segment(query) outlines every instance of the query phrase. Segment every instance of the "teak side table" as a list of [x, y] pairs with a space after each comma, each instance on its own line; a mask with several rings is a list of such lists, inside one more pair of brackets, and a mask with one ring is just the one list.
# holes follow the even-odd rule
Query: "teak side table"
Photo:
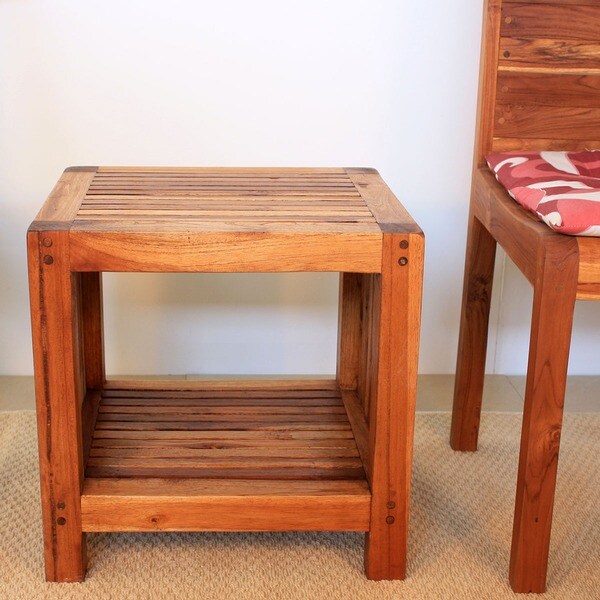
[[[86, 572], [85, 532], [130, 531], [217, 531], [346, 530], [366, 532], [365, 571], [371, 579], [399, 579], [405, 574], [424, 243], [422, 232], [373, 169], [104, 168], [78, 167], [66, 170], [27, 232], [46, 568], [49, 581], [80, 581]], [[106, 380], [104, 369], [101, 276], [101, 272], [275, 272], [340, 271], [339, 334], [337, 376], [332, 380], [204, 382]]]

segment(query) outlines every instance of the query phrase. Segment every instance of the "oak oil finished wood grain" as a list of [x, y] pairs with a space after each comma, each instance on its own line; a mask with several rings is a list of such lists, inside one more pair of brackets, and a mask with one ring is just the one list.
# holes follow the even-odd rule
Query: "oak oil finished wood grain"
[[[53, 555], [46, 558], [51, 579], [61, 581], [83, 578], [85, 565], [72, 557], [74, 551], [84, 552], [82, 531], [323, 530], [370, 531], [366, 552], [367, 576], [379, 579], [404, 577], [423, 254], [423, 234], [374, 169], [100, 167], [67, 169], [32, 227], [32, 233], [53, 231], [62, 239], [60, 269], [53, 293], [69, 294], [70, 304], [51, 308], [53, 313], [70, 312], [72, 345], [60, 374], [72, 387], [73, 401], [58, 409], [70, 417], [61, 421], [72, 457], [59, 454], [51, 465], [62, 482], [76, 479], [85, 489], [68, 484], [68, 537], [55, 537], [53, 499], [43, 505]], [[105, 381], [102, 330], [101, 271], [198, 272], [337, 271], [341, 273], [338, 371], [335, 380], [237, 381]], [[41, 325], [33, 330], [39, 346], [35, 373], [42, 388], [48, 351], [42, 343]], [[31, 275], [33, 297], [45, 283], [37, 245]], [[42, 481], [54, 474], [42, 460]], [[48, 418], [42, 406], [38, 412], [41, 428]]]
[[476, 123], [474, 169], [485, 167], [485, 156], [492, 150], [494, 137], [494, 114], [487, 109], [488, 104], [494, 106], [496, 101], [497, 81], [497, 68], [499, 57], [499, 44], [501, 21], [501, 0], [485, 0], [483, 10], [483, 19], [478, 96], [481, 99], [485, 98], [486, 102], [479, 100], [478, 105]]
[[[362, 465], [339, 390], [333, 396], [330, 390], [280, 390], [276, 394], [269, 390], [261, 395], [258, 389], [240, 405], [240, 397], [246, 389], [228, 389], [215, 404], [206, 393], [185, 394], [182, 407], [174, 393], [145, 390], [145, 397], [128, 398], [128, 390], [112, 390], [108, 404], [101, 403], [96, 422], [96, 428], [86, 472], [87, 477], [196, 477], [254, 479], [365, 479]], [[145, 440], [156, 441], [155, 432], [194, 432], [186, 441], [191, 447], [163, 450], [153, 445], [151, 453], [145, 445], [138, 449], [129, 442], [127, 449], [111, 444], [105, 448], [105, 434], [112, 434], [112, 440], [131, 440], [130, 433], [145, 432]], [[341, 449], [332, 444], [321, 450], [312, 440], [326, 438], [332, 433], [347, 433]], [[305, 432], [304, 450], [298, 443], [289, 448], [287, 438], [291, 432]], [[223, 447], [207, 448], [204, 434], [210, 432], [216, 434], [212, 439], [227, 444]], [[201, 445], [205, 455], [202, 461], [196, 460], [197, 445]], [[242, 440], [249, 442], [243, 447], [244, 453], [234, 446]], [[252, 454], [253, 445], [259, 446], [257, 455]], [[254, 400], [269, 401], [255, 405]], [[301, 391], [305, 397], [297, 397]], [[148, 400], [156, 401], [149, 406]], [[230, 438], [232, 431], [237, 437]]]
[[578, 273], [578, 252], [576, 238], [556, 235], [552, 237], [552, 241], [544, 245], [538, 255], [539, 266], [535, 283], [529, 359], [527, 375], [512, 544], [509, 574], [512, 588], [520, 591], [541, 592], [545, 590], [546, 577], [564, 400], [569, 352]]
[[577, 298], [584, 300], [600, 300], [600, 245], [596, 238], [577, 237], [579, 252], [579, 264], [578, 287]]
[[[371, 495], [365, 480], [323, 480], [311, 481], [220, 479], [100, 479], [86, 479], [82, 497], [82, 510], [83, 526], [86, 531], [216, 531], [329, 530], [366, 531], [369, 526]], [[115, 516], [114, 505], [120, 506], [120, 514]]]
[[65, 170], [31, 225], [30, 230], [48, 230], [52, 229], [61, 230], [68, 229], [76, 216], [85, 194], [94, 178], [96, 167], [76, 167]]
[[518, 138], [494, 138], [493, 145], [494, 151], [503, 152], [508, 152], [534, 150], [538, 151], [542, 148], [549, 151], [559, 151], [568, 148], [573, 151], [582, 151], [591, 149], [600, 148], [600, 141], [555, 139], [539, 138], [532, 139]]
[[462, 306], [453, 406], [450, 442], [454, 450], [476, 450], [480, 418], [486, 358], [489, 316], [491, 302], [496, 246], [496, 241], [475, 215], [471, 212], [469, 219]]
[[362, 275], [354, 273], [340, 273], [338, 321], [337, 380], [341, 389], [356, 389], [358, 384], [358, 375], [360, 360], [360, 350], [362, 335], [361, 310], [361, 295]]
[[370, 403], [369, 434], [369, 470], [372, 495], [371, 522], [365, 545], [365, 566], [368, 577], [375, 580], [404, 578], [406, 571], [406, 555], [412, 462], [417, 370], [419, 342], [423, 267], [424, 239], [420, 233], [385, 233], [382, 254], [381, 292], [379, 296], [376, 342], [378, 349], [378, 359], [376, 365], [376, 392]]
[[348, 390], [341, 389], [341, 393], [345, 408], [353, 433], [354, 438], [368, 481], [372, 482], [370, 453], [371, 454], [369, 434], [369, 429], [364, 412], [364, 409], [357, 394], [356, 389]]
[[220, 393], [227, 394], [228, 390], [235, 389], [238, 395], [245, 396], [254, 394], [261, 397], [266, 397], [270, 394], [279, 395], [279, 391], [286, 391], [291, 396], [295, 397], [310, 396], [315, 389], [320, 392], [319, 396], [332, 395], [337, 397], [337, 384], [335, 379], [289, 379], [281, 380], [277, 379], [227, 380], [157, 380], [128, 380], [108, 379], [105, 385], [106, 395], [114, 395], [116, 389], [119, 393], [127, 391], [127, 396], [133, 396], [137, 393], [142, 394], [146, 391], [166, 391], [173, 390], [179, 393], [188, 391], [195, 394], [205, 392], [215, 396]]
[[[563, 236], [552, 231], [511, 199], [485, 165], [485, 155], [491, 151], [600, 149], [600, 42], [600, 6], [596, 0], [488, 0], [484, 8], [484, 29], [469, 231], [451, 438], [452, 448], [473, 451], [477, 446], [493, 266], [493, 249], [497, 241], [534, 287], [534, 306], [510, 568], [510, 583], [515, 592], [542, 592], [545, 588], [547, 562], [573, 306], [575, 299], [600, 299], [600, 239]], [[561, 314], [561, 319], [552, 319], [549, 312]]]
[[600, 40], [600, 7], [597, 3], [588, 5], [581, 3], [559, 3], [551, 4], [545, 3], [516, 2], [506, 4], [503, 8], [503, 17], [501, 31], [502, 37], [521, 38], [555, 39]]
[[[502, 11], [497, 79], [498, 96], [494, 112], [495, 136], [498, 142], [493, 149], [503, 149], [501, 140], [505, 138], [517, 138], [537, 140], [536, 148], [543, 149], [542, 140], [552, 139], [560, 149], [571, 149], [574, 141], [600, 140], [600, 114], [598, 110], [598, 91], [600, 87], [600, 6], [596, 3], [557, 3], [505, 2]], [[557, 144], [560, 139], [565, 144]]]
[[[365, 480], [364, 470], [339, 390], [329, 382], [279, 382], [261, 389], [260, 382], [227, 382], [223, 387], [217, 382], [169, 382], [164, 391], [130, 383], [127, 389], [112, 388], [104, 392], [87, 469], [86, 486], [82, 499], [85, 531], [212, 530], [232, 531], [295, 530], [367, 530], [369, 522], [371, 495]], [[163, 477], [179, 482], [177, 489], [167, 486], [150, 489], [143, 480], [155, 481]], [[118, 494], [93, 481], [107, 481], [112, 478], [126, 489]], [[200, 484], [203, 478], [210, 482], [211, 492]], [[121, 509], [117, 513], [113, 510], [116, 502]], [[191, 484], [182, 483], [189, 477]]]
[[[69, 269], [68, 244], [68, 232], [59, 230], [37, 231], [29, 231], [27, 236], [37, 415], [46, 579], [50, 581], [81, 581], [84, 577], [86, 565], [86, 551], [81, 522], [80, 494], [83, 477], [83, 457], [81, 437], [80, 393], [76, 302], [77, 294], [75, 279]], [[65, 218], [60, 203], [54, 212], [58, 218]]]
[[125, 233], [71, 230], [71, 267], [81, 271], [156, 272], [282, 272], [307, 271], [363, 271], [370, 272], [380, 270], [380, 231], [374, 234], [330, 233], [257, 232], [169, 233], [135, 232]]
[[82, 419], [83, 459], [86, 464], [88, 457], [100, 400], [100, 391], [106, 379], [105, 370], [103, 330], [103, 306], [101, 273], [96, 272], [78, 273], [80, 292], [79, 300], [80, 306], [80, 328], [82, 339], [82, 353], [83, 369], [87, 393], [83, 393], [84, 398], [81, 411]]

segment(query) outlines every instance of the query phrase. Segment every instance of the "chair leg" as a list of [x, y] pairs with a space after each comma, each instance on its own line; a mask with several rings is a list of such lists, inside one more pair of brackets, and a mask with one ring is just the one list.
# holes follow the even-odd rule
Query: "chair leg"
[[86, 565], [86, 551], [81, 519], [81, 490], [83, 467], [80, 406], [85, 390], [85, 384], [78, 330], [79, 318], [77, 306], [78, 289], [76, 276], [69, 271], [68, 231], [30, 231], [28, 235], [28, 252], [37, 413], [46, 579], [57, 582], [80, 581], [84, 578]]
[[382, 271], [375, 309], [377, 324], [377, 354], [376, 393], [369, 407], [370, 464], [372, 500], [370, 529], [366, 536], [365, 551], [365, 571], [369, 579], [380, 580], [403, 579], [405, 575], [415, 409], [421, 306], [424, 239], [419, 235], [384, 234]]
[[510, 566], [510, 583], [515, 592], [545, 592], [546, 577], [564, 400], [574, 307], [577, 287], [578, 257], [574, 240], [566, 237], [557, 240], [547, 249], [534, 286], [534, 302], [519, 464]]
[[450, 442], [451, 446], [454, 450], [475, 451], [477, 447], [485, 367], [489, 317], [496, 247], [496, 241], [478, 219], [471, 212], [469, 224], [458, 351]]

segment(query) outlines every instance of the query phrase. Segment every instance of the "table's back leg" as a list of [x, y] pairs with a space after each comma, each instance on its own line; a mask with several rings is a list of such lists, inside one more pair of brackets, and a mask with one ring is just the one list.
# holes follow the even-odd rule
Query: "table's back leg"
[[81, 414], [84, 464], [87, 463], [99, 408], [101, 395], [105, 382], [104, 342], [103, 337], [103, 315], [102, 272], [83, 272], [78, 274], [80, 289], [80, 306], [82, 346], [85, 368], [85, 381], [87, 392], [83, 402]]
[[372, 504], [370, 529], [367, 535], [365, 550], [365, 568], [369, 579], [403, 579], [405, 574], [412, 458], [421, 308], [424, 241], [423, 235], [384, 234], [382, 272], [377, 286], [375, 313], [375, 324], [377, 347], [375, 394], [371, 400], [369, 420]]
[[105, 378], [104, 346], [103, 337], [103, 309], [102, 286], [102, 273], [96, 272], [86, 272], [80, 274], [81, 286], [81, 311], [86, 383], [87, 388], [98, 390], [104, 386]]
[[361, 306], [361, 291], [363, 275], [356, 273], [340, 273], [339, 300], [338, 325], [337, 381], [341, 389], [357, 389], [360, 357], [360, 349], [362, 341]]
[[489, 316], [491, 300], [496, 245], [496, 241], [479, 220], [471, 212], [469, 220], [461, 317], [450, 441], [451, 447], [456, 450], [475, 451], [477, 447], [485, 369]]
[[83, 467], [81, 435], [81, 402], [86, 388], [78, 332], [79, 316], [77, 310], [79, 292], [76, 277], [69, 270], [68, 231], [29, 231], [28, 236], [28, 253], [38, 432], [46, 575], [47, 581], [80, 581], [85, 577], [85, 540], [82, 531], [80, 501]]

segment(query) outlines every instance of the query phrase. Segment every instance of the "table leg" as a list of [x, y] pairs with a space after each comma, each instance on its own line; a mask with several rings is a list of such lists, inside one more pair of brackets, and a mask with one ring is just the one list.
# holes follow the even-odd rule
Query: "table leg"
[[37, 414], [46, 575], [48, 581], [80, 581], [84, 578], [86, 562], [85, 541], [82, 531], [80, 501], [83, 472], [81, 426], [81, 402], [86, 389], [81, 346], [79, 339], [78, 288], [76, 276], [69, 271], [68, 231], [29, 231], [28, 236], [28, 252]]
[[377, 327], [376, 393], [370, 405], [369, 419], [372, 503], [370, 532], [366, 535], [365, 564], [367, 577], [371, 579], [403, 579], [405, 574], [412, 458], [421, 308], [424, 241], [422, 235], [384, 234], [382, 270], [375, 309]]

